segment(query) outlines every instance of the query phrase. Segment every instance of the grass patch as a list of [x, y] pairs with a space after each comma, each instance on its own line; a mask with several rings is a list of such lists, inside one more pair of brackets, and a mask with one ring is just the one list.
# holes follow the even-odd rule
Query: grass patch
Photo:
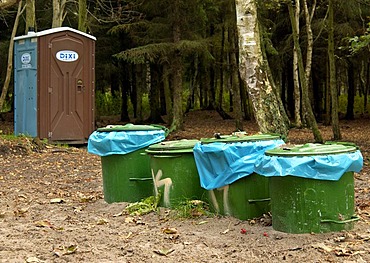
[[205, 202], [200, 200], [187, 200], [180, 203], [175, 207], [174, 208], [172, 212], [172, 216], [176, 218], [195, 218], [203, 216], [212, 216], [213, 214], [214, 213], [210, 212], [208, 203]]

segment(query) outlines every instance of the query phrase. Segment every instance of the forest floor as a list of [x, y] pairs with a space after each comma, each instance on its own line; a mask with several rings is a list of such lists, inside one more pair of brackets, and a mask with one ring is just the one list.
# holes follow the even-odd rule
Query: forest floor
[[[257, 219], [244, 221], [232, 217], [215, 215], [211, 216], [200, 215], [184, 219], [173, 217], [169, 210], [162, 208], [155, 212], [139, 216], [122, 213], [128, 203], [117, 203], [109, 204], [104, 201], [102, 182], [102, 170], [100, 157], [87, 153], [86, 147], [63, 147], [47, 144], [27, 138], [6, 139], [0, 135], [0, 262], [88, 262], [92, 263], [111, 262], [370, 262], [370, 180], [369, 175], [370, 141], [370, 120], [364, 118], [351, 121], [341, 121], [340, 126], [344, 141], [354, 142], [359, 146], [364, 158], [364, 167], [360, 173], [355, 173], [355, 194], [356, 212], [360, 219], [356, 222], [353, 230], [320, 234], [290, 234], [277, 231], [264, 220]], [[217, 113], [210, 111], [196, 111], [188, 113], [185, 119], [185, 130], [170, 135], [167, 139], [198, 139], [202, 137], [211, 137], [216, 132], [223, 134], [232, 134], [235, 123], [231, 120], [222, 120]], [[308, 129], [292, 129], [288, 137], [291, 143], [313, 142], [313, 137]], [[13, 129], [11, 120], [0, 122], [0, 134], [11, 134]], [[247, 133], [256, 133], [259, 129], [253, 121], [246, 121], [244, 125]], [[319, 125], [325, 140], [331, 140], [331, 128]]]

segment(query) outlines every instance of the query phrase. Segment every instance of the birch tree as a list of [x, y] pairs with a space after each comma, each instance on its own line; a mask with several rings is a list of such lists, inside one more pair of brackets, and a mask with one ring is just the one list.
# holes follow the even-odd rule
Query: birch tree
[[[297, 49], [295, 45], [293, 45], [293, 72], [294, 94], [294, 115], [295, 123], [296, 127], [300, 128], [302, 126], [301, 113], [301, 96], [299, 80], [298, 62], [298, 58]], [[300, 1], [296, 1], [294, 13], [295, 26], [296, 34], [297, 32], [297, 37], [299, 37], [300, 31], [300, 25], [299, 21], [300, 15]]]
[[[323, 142], [323, 139], [319, 129], [311, 106], [311, 102], [310, 102], [308, 89], [309, 83], [309, 78], [311, 70], [312, 48], [313, 42], [311, 38], [311, 43], [308, 39], [308, 45], [311, 46], [307, 48], [306, 68], [305, 68], [303, 63], [302, 52], [300, 46], [296, 22], [294, 9], [292, 1], [286, 1], [288, 6], [289, 14], [293, 33], [292, 34], [294, 44], [297, 54], [297, 58], [299, 79], [302, 92], [303, 108], [306, 114], [306, 118], [309, 125], [313, 133], [316, 142]], [[307, 5], [306, 1], [304, 0], [304, 4]], [[307, 69], [308, 65], [310, 69]]]
[[25, 34], [27, 34], [30, 28], [35, 29], [36, 25], [36, 16], [35, 5], [35, 1], [33, 0], [26, 0], [26, 27]]
[[53, 0], [53, 15], [52, 24], [52, 28], [61, 27], [63, 22], [66, 15], [65, 10], [66, 0]]
[[254, 115], [261, 132], [266, 133], [272, 132], [281, 134], [286, 136], [288, 133], [288, 122], [285, 114], [282, 110], [278, 97], [276, 93], [276, 89], [268, 74], [269, 70], [269, 65], [263, 55], [261, 44], [260, 31], [257, 15], [257, 8], [255, 0], [236, 0], [237, 23], [239, 38], [239, 55], [240, 63], [239, 67], [241, 78], [245, 83], [253, 105]]

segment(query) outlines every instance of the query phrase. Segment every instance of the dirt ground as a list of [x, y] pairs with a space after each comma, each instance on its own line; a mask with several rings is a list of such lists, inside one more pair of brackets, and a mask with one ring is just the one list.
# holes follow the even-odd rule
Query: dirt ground
[[[344, 140], [358, 144], [364, 157], [364, 168], [359, 174], [355, 174], [356, 212], [360, 219], [351, 231], [320, 234], [289, 234], [273, 230], [272, 226], [259, 219], [244, 221], [231, 217], [217, 215], [196, 217], [184, 219], [173, 218], [167, 209], [162, 208], [147, 215], [135, 216], [121, 213], [128, 203], [118, 203], [108, 204], [104, 201], [102, 183], [102, 172], [100, 157], [87, 153], [86, 147], [71, 147], [67, 148], [47, 145], [25, 138], [14, 141], [4, 140], [0, 135], [0, 262], [88, 262], [92, 263], [111, 262], [370, 262], [370, 197], [369, 182], [370, 120], [365, 118], [352, 121], [341, 121], [341, 130]], [[215, 112], [207, 111], [189, 113], [185, 120], [185, 130], [171, 135], [168, 139], [211, 137], [216, 132], [229, 135], [233, 130], [234, 124], [232, 120], [222, 120]], [[288, 136], [292, 143], [311, 142], [313, 138], [310, 131], [293, 129]], [[0, 133], [6, 134], [12, 132], [12, 121], [1, 121]], [[245, 122], [246, 131], [250, 133], [258, 132], [256, 124], [252, 122]], [[326, 140], [330, 140], [331, 128], [319, 126]]]

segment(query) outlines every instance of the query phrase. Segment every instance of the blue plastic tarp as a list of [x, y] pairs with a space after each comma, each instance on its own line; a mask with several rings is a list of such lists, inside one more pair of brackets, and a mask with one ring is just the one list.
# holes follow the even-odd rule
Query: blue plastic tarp
[[287, 176], [287, 175], [320, 180], [325, 180], [338, 181], [345, 172], [360, 172], [363, 165], [363, 158], [360, 151], [356, 151], [354, 152], [339, 154], [320, 155], [312, 156], [271, 156], [265, 155], [256, 162], [255, 167], [255, 172], [266, 177], [279, 176]]
[[153, 144], [163, 141], [165, 138], [165, 131], [161, 130], [150, 130], [148, 131], [117, 131], [101, 132], [95, 131], [89, 136], [88, 143], [88, 152], [94, 154], [101, 156], [107, 156], [116, 154], [121, 155], [127, 154], [146, 147]]
[[198, 143], [194, 146], [193, 151], [201, 185], [205, 189], [210, 190], [228, 185], [239, 179], [249, 175], [253, 173], [255, 161], [268, 149], [272, 149], [284, 144], [284, 140], [268, 140], [248, 142], [244, 142], [226, 143], [218, 142], [207, 144]]

